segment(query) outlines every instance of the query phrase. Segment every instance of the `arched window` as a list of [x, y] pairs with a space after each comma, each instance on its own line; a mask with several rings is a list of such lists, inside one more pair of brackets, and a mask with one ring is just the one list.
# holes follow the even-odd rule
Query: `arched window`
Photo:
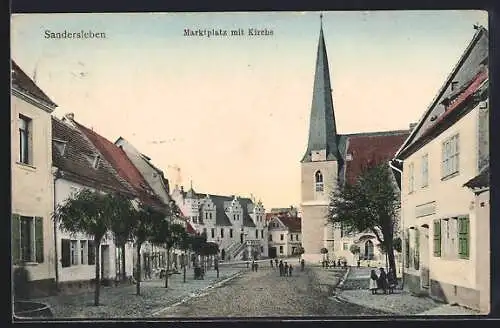
[[315, 174], [315, 188], [316, 192], [322, 192], [323, 190], [324, 185], [323, 184], [323, 177], [321, 172], [319, 171], [318, 170]]

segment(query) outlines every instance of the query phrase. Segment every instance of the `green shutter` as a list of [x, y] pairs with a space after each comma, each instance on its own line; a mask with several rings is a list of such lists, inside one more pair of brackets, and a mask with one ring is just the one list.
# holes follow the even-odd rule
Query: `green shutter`
[[61, 259], [62, 267], [69, 267], [71, 262], [70, 261], [70, 240], [68, 239], [62, 239], [61, 242]]
[[44, 245], [43, 222], [43, 218], [41, 217], [35, 217], [35, 248], [36, 262], [39, 263], [43, 263], [44, 261]]
[[20, 246], [20, 215], [16, 214], [13, 214], [12, 217], [11, 235], [12, 241], [12, 262], [13, 264], [17, 264], [20, 259], [20, 255], [21, 251]]
[[469, 257], [469, 218], [467, 217], [459, 217], [459, 237], [458, 235], [459, 241], [459, 254], [460, 258], [464, 259], [468, 259]]
[[434, 256], [436, 257], [440, 257], [441, 255], [441, 220], [434, 220]]

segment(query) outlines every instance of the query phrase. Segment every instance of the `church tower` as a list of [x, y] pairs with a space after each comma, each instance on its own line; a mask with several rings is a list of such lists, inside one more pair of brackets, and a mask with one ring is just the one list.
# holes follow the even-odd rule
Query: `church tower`
[[306, 152], [301, 161], [301, 196], [302, 218], [302, 245], [305, 251], [303, 258], [309, 262], [316, 262], [322, 260], [321, 248], [328, 248], [328, 254], [333, 254], [333, 229], [331, 224], [327, 224], [326, 217], [328, 210], [330, 191], [337, 186], [339, 167], [343, 164], [339, 151], [333, 104], [328, 61], [323, 32], [322, 15], [320, 15], [321, 23], [316, 63], [310, 120], [308, 144]]

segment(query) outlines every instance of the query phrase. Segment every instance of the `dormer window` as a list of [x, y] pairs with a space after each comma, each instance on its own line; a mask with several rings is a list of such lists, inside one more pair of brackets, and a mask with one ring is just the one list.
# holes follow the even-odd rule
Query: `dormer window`
[[64, 156], [66, 148], [67, 143], [64, 141], [57, 139], [53, 139], [53, 143], [56, 148], [61, 156]]
[[451, 91], [453, 91], [457, 90], [458, 86], [458, 81], [452, 81], [451, 86]]
[[99, 165], [100, 161], [100, 157], [101, 156], [97, 155], [94, 157], [93, 168], [96, 169], [97, 169]]
[[322, 173], [319, 171], [318, 170], [315, 174], [315, 191], [318, 192], [323, 192], [324, 188], [323, 179]]

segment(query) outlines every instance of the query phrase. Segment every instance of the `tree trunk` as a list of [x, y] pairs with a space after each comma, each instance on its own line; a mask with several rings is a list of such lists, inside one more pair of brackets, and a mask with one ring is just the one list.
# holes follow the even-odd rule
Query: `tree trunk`
[[396, 273], [396, 265], [395, 260], [394, 251], [392, 246], [392, 242], [390, 242], [391, 245], [389, 245], [390, 247], [387, 252], [387, 254], [389, 262], [389, 268], [395, 271]]
[[140, 291], [141, 271], [141, 255], [140, 251], [142, 243], [143, 242], [138, 242], [137, 245], [137, 250], [136, 248], [137, 254], [136, 273], [136, 295], [140, 295]]
[[100, 239], [95, 241], [95, 245], [96, 251], [95, 272], [95, 290], [94, 301], [94, 305], [97, 306], [99, 305], [100, 289], [101, 280], [100, 273], [100, 268], [101, 270], [100, 263]]
[[188, 262], [189, 264], [189, 260], [187, 260], [186, 256], [187, 256], [185, 251], [184, 253], [183, 264], [183, 281], [185, 284], [186, 280], [186, 268]]
[[165, 288], [168, 288], [168, 279], [169, 275], [170, 261], [170, 248], [167, 248], [167, 265], [165, 277]]
[[122, 269], [121, 267], [122, 275], [122, 280], [125, 281], [127, 277], [126, 272], [126, 265], [125, 263], [126, 257], [125, 255], [126, 243], [124, 243], [121, 245], [122, 255], [121, 253], [122, 261]]

